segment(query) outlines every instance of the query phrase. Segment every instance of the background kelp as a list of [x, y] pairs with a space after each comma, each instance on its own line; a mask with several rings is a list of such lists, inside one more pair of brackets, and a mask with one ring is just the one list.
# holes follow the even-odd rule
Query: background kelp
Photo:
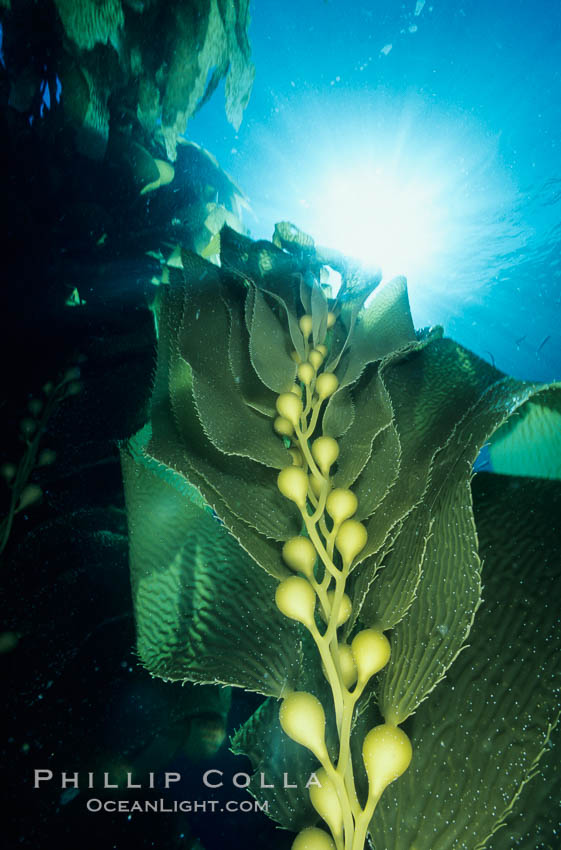
[[[20, 297], [34, 305], [43, 297], [50, 309], [56, 298], [61, 303], [78, 289], [78, 305], [91, 284], [97, 292], [109, 275], [100, 265], [114, 262], [120, 287], [134, 289], [153, 274], [145, 252], [169, 254], [178, 242], [196, 252], [203, 250], [225, 221], [235, 228], [244, 196], [209, 153], [184, 138], [188, 120], [207, 101], [222, 78], [226, 77], [227, 114], [237, 127], [250, 94], [253, 73], [247, 31], [249, 22], [247, 2], [132, 2], [117, 0], [50, 0], [40, 4], [27, 0], [12, 0], [0, 5], [2, 52], [0, 96], [1, 154], [9, 173], [2, 196], [5, 271], [27, 281]], [[2, 294], [4, 310], [15, 313], [12, 301]], [[27, 303], [20, 305], [26, 315], [34, 312]], [[35, 251], [26, 250], [32, 233]]]
[[[558, 616], [551, 603], [559, 582], [547, 528], [548, 559], [528, 550], [528, 522], [518, 522], [510, 494], [518, 480], [486, 477], [476, 513], [482, 530], [479, 542], [473, 508], [472, 465], [482, 445], [514, 414], [524, 414], [529, 403], [549, 419], [560, 414], [560, 387], [515, 382], [441, 334], [439, 329], [416, 335], [409, 312], [404, 279], [384, 283], [343, 266], [343, 285], [335, 301], [320, 287], [321, 265], [311, 243], [296, 244], [290, 253], [269, 243], [251, 241], [225, 230], [222, 235], [222, 271], [187, 253], [162, 292], [158, 316], [159, 349], [150, 425], [123, 453], [139, 655], [150, 671], [165, 678], [239, 685], [270, 697], [235, 735], [234, 750], [247, 753], [276, 786], [273, 790], [252, 789], [259, 798], [268, 795], [271, 815], [286, 828], [297, 829], [317, 821], [306, 790], [281, 788], [287, 764], [305, 778], [318, 762], [281, 732], [275, 699], [293, 689], [314, 693], [327, 709], [330, 699], [317, 655], [304, 628], [282, 617], [273, 602], [276, 583], [290, 574], [281, 557], [282, 543], [301, 532], [302, 521], [293, 505], [280, 497], [276, 476], [292, 459], [273, 429], [276, 396], [292, 388], [304, 342], [297, 322], [303, 313], [311, 316], [313, 344], [323, 341], [330, 312], [337, 318], [327, 335], [326, 367], [338, 377], [338, 388], [324, 406], [316, 431], [339, 439], [339, 458], [332, 474], [335, 485], [354, 489], [369, 537], [346, 584], [354, 612], [340, 634], [349, 641], [360, 627], [391, 630], [392, 659], [361, 697], [351, 740], [360, 799], [366, 792], [358, 749], [367, 730], [382, 719], [404, 724], [415, 753], [409, 771], [384, 794], [370, 826], [375, 847], [482, 848], [515, 806], [528, 780], [537, 773], [558, 717]], [[515, 506], [522, 516], [533, 517], [528, 501], [541, 491], [533, 482]], [[558, 483], [547, 482], [552, 498], [558, 499]], [[332, 748], [334, 731], [328, 717], [328, 747]], [[502, 829], [489, 846], [501, 847]], [[481, 555], [487, 560], [482, 591]]]
[[[206, 102], [220, 80], [226, 77], [227, 113], [237, 125], [250, 92], [253, 73], [247, 34], [248, 4], [229, 2], [133, 2], [117, 0], [54, 1], [10, 0], [1, 4], [2, 60], [0, 71], [0, 153], [7, 170], [0, 203], [5, 279], [18, 281], [16, 288], [5, 285], [0, 291], [0, 307], [15, 337], [44, 334], [49, 323], [66, 326], [69, 306], [82, 308], [102, 299], [107, 313], [116, 308], [108, 301], [141, 298], [178, 242], [196, 252], [204, 250], [225, 221], [236, 228], [244, 196], [211, 155], [183, 137], [189, 117]], [[6, 353], [13, 342], [5, 333]]]
[[[0, 747], [6, 816], [3, 832], [7, 846], [79, 847], [94, 850], [114, 844], [125, 847], [217, 848], [216, 817], [178, 812], [170, 816], [142, 813], [129, 819], [121, 813], [105, 813], [94, 830], [83, 830], [88, 798], [150, 800], [201, 799], [203, 772], [210, 767], [222, 769], [227, 778], [240, 769], [240, 761], [227, 751], [225, 735], [255, 708], [259, 697], [236, 691], [232, 712], [228, 711], [231, 689], [169, 683], [149, 676], [137, 659], [128, 562], [128, 532], [117, 443], [140, 429], [147, 418], [155, 349], [153, 317], [145, 306], [105, 315], [96, 322], [89, 308], [69, 312], [75, 322], [56, 346], [49, 337], [35, 338], [38, 373], [58, 385], [53, 365], [69, 350], [80, 352], [80, 392], [62, 400], [46, 421], [40, 416], [41, 441], [37, 461], [45, 449], [54, 454], [54, 462], [34, 466], [30, 481], [43, 492], [39, 500], [16, 514], [8, 544], [1, 557], [0, 662], [5, 683], [4, 704], [6, 734]], [[25, 384], [19, 371], [20, 395], [5, 399], [2, 422], [4, 456], [16, 464], [24, 445], [19, 437], [21, 419], [29, 417], [27, 388], [34, 388], [33, 399], [42, 398], [41, 381]], [[228, 817], [240, 846], [250, 838], [260, 846], [277, 847], [274, 824], [259, 814], [239, 818], [237, 812]], [[102, 790], [104, 771], [121, 782], [127, 768], [145, 785], [141, 790]], [[95, 788], [61, 788], [61, 771], [95, 772]], [[55, 778], [38, 790], [33, 788], [33, 769], [52, 769]], [[183, 780], [166, 793], [161, 781], [165, 770], [180, 771]], [[224, 786], [222, 800], [239, 799], [244, 792]], [[0, 481], [2, 517], [11, 491]], [[156, 773], [156, 788], [148, 788], [148, 772]]]
[[38, 115], [47, 90], [51, 107], [60, 96], [65, 119], [75, 132], [79, 151], [97, 160], [104, 157], [111, 132], [119, 128], [129, 135], [134, 127], [136, 141], [150, 148], [155, 141], [161, 143], [167, 160], [175, 161], [177, 140], [185, 131], [189, 118], [213, 94], [221, 79], [226, 78], [226, 115], [237, 130], [250, 95], [254, 73], [247, 34], [249, 21], [248, 2], [208, 0], [54, 0], [39, 4], [25, 0], [5, 0], [0, 11], [3, 29], [3, 49], [9, 74], [10, 105], [19, 111]]

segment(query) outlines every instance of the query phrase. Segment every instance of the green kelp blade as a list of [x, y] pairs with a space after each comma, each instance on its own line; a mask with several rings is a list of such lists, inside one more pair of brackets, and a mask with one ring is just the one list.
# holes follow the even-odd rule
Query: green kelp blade
[[505, 474], [561, 479], [561, 405], [560, 394], [553, 391], [541, 395], [539, 403], [529, 402], [525, 407], [522, 415], [509, 421], [494, 434], [489, 443], [489, 454], [493, 471]]
[[[325, 369], [328, 371], [334, 371], [338, 363], [348, 337], [348, 330], [339, 316], [337, 317], [334, 325], [327, 331], [326, 344], [328, 348], [328, 352], [325, 363]], [[333, 312], [337, 309], [336, 304], [332, 302], [329, 309]]]
[[[470, 645], [459, 657], [435, 695], [421, 705], [407, 726], [413, 745], [413, 762], [405, 774], [385, 791], [372, 819], [371, 833], [375, 850], [481, 850], [484, 846], [498, 850], [557, 846], [554, 828], [541, 845], [531, 827], [535, 820], [533, 785], [541, 780], [538, 774], [526, 789], [523, 785], [537, 770], [559, 712], [559, 676], [561, 672], [561, 633], [559, 617], [561, 542], [561, 485], [557, 482], [513, 479], [481, 473], [474, 481], [475, 512], [478, 522], [485, 583], [484, 600], [470, 634]], [[510, 807], [518, 808], [517, 798], [522, 788], [521, 801], [528, 804], [511, 823], [527, 830], [526, 841], [510, 840]], [[508, 825], [489, 838], [506, 816]], [[536, 799], [537, 806], [546, 795], [541, 789]]]
[[254, 305], [250, 336], [250, 358], [257, 374], [264, 384], [276, 393], [288, 392], [294, 383], [297, 365], [290, 355], [286, 329], [283, 323], [266, 301], [265, 295], [257, 289], [254, 296]]
[[312, 333], [313, 345], [324, 343], [327, 330], [327, 326], [328, 304], [326, 296], [318, 281], [314, 279], [312, 280], [311, 297]]
[[[201, 426], [197, 419], [192, 398], [186, 380], [181, 384], [183, 391], [181, 409], [183, 418], [190, 417], [189, 442], [184, 441], [174, 419], [173, 410], [161, 404], [152, 408], [153, 435], [146, 450], [149, 454], [170, 469], [177, 471], [196, 486], [208, 503], [258, 565], [277, 578], [287, 577], [290, 573], [282, 561], [279, 546], [238, 517], [230, 508], [223, 495], [209, 483], [209, 479], [220, 478], [227, 492], [231, 491], [234, 502], [240, 499], [241, 481], [234, 476], [222, 473], [220, 469], [212, 466], [197, 450], [196, 438], [200, 440], [204, 437]], [[257, 514], [253, 512], [252, 521], [258, 524], [260, 515], [268, 523], [271, 517], [267, 507], [266, 492], [253, 489], [249, 501], [251, 506], [253, 497], [257, 496]], [[178, 357], [178, 365], [185, 371], [189, 367]], [[284, 513], [279, 518], [287, 518]], [[176, 365], [174, 373], [179, 371]]]
[[224, 267], [241, 275], [258, 289], [267, 292], [279, 301], [288, 313], [290, 333], [296, 349], [303, 359], [304, 352], [302, 336], [297, 326], [301, 273], [299, 265], [295, 258], [286, 253], [275, 240], [271, 243], [264, 240], [255, 242], [227, 228], [221, 231], [222, 241], [222, 262]]
[[251, 281], [257, 287], [274, 291], [291, 305], [292, 292], [297, 297], [297, 287], [293, 281], [293, 276], [300, 270], [294, 258], [271, 242], [264, 240], [254, 241], [225, 225], [221, 230], [221, 261], [223, 268]]
[[[239, 233], [225, 224], [220, 231], [221, 243], [220, 258], [222, 267], [230, 272], [234, 272], [245, 278], [256, 281], [260, 276], [260, 271], [257, 259], [258, 244], [246, 236]], [[274, 250], [278, 250], [273, 244]]]
[[241, 303], [240, 299], [228, 299], [227, 304], [230, 316], [229, 356], [230, 368], [235, 382], [238, 386], [241, 394], [247, 404], [270, 418], [271, 423], [277, 414], [275, 405], [276, 395], [263, 384], [258, 377], [248, 357], [249, 343], [249, 335], [245, 322], [245, 305], [253, 297], [253, 291], [248, 289], [245, 301]]
[[326, 407], [322, 421], [322, 426], [323, 434], [332, 437], [336, 439], [344, 435], [351, 426], [354, 420], [355, 413], [351, 389], [350, 387], [345, 387], [333, 394]]
[[305, 313], [311, 315], [312, 308], [311, 303], [311, 287], [306, 277], [301, 273], [299, 280], [299, 297]]
[[[195, 381], [189, 366], [180, 355], [177, 325], [178, 306], [185, 294], [179, 287], [169, 286], [162, 298], [159, 361], [157, 369], [158, 409], [153, 405], [153, 448], [158, 459], [179, 470], [189, 478], [195, 473], [199, 478], [195, 483], [201, 487], [200, 476], [205, 480], [204, 497], [237, 537], [239, 533], [231, 524], [227, 515], [220, 507], [220, 502], [224, 502], [230, 512], [259, 533], [276, 540], [285, 540], [299, 532], [301, 521], [297, 512], [280, 494], [277, 487], [275, 470], [253, 462], [247, 458], [225, 455], [208, 439], [201, 422], [193, 392]], [[168, 368], [169, 403], [165, 398], [165, 368]], [[160, 425], [167, 431], [161, 439]], [[283, 448], [271, 429], [272, 438]], [[174, 427], [177, 433], [175, 440], [172, 434]], [[173, 426], [167, 421], [171, 415]], [[214, 489], [214, 496], [209, 492], [209, 488]]]
[[380, 375], [389, 394], [394, 413], [394, 421], [401, 447], [401, 463], [399, 475], [367, 524], [368, 542], [361, 555], [362, 559], [379, 550], [392, 526], [406, 515], [422, 499], [428, 485], [431, 465], [436, 452], [447, 442], [461, 418], [475, 403], [486, 388], [501, 378], [502, 374], [451, 340], [431, 336], [414, 344], [407, 350], [386, 358], [380, 366]]
[[[305, 747], [291, 740], [282, 729], [279, 719], [280, 701], [269, 699], [264, 702], [236, 733], [232, 739], [232, 751], [250, 758], [255, 773], [248, 789], [257, 800], [268, 803], [267, 815], [287, 829], [295, 831], [318, 822], [318, 816], [311, 805], [306, 785], [314, 771], [318, 770], [320, 765], [315, 756]], [[303, 661], [297, 681], [293, 689], [314, 694], [326, 709], [326, 744], [331, 760], [335, 763], [339, 747], [333, 712], [326, 707], [332, 706], [332, 694], [322, 671], [316, 648], [309, 635], [303, 631], [302, 640]], [[265, 783], [273, 787], [263, 789], [262, 774], [265, 779]]]
[[[393, 419], [393, 412], [390, 399], [379, 374], [365, 368], [370, 364], [407, 346], [415, 345], [415, 336], [410, 315], [405, 282], [396, 286], [393, 281], [375, 291], [371, 304], [360, 316], [353, 334], [352, 344], [342, 359], [336, 372], [341, 382], [340, 387], [327, 403], [323, 423], [324, 434], [335, 437], [346, 435], [341, 443], [337, 486], [347, 486], [355, 480], [342, 472], [346, 452], [353, 457], [352, 465], [360, 471], [370, 456], [370, 446], [375, 435]], [[355, 443], [363, 448], [361, 452], [351, 450]], [[347, 414], [352, 401], [352, 418]], [[372, 379], [378, 386], [369, 387]], [[369, 398], [375, 390], [377, 397]], [[341, 483], [341, 479], [348, 479], [348, 483]], [[368, 373], [357, 381], [364, 372]]]
[[[255, 302], [255, 288], [252, 284], [248, 284], [249, 287], [244, 307], [244, 316], [245, 324], [248, 335], [251, 333], [251, 329]], [[249, 349], [249, 340], [248, 342], [248, 351]]]
[[342, 267], [342, 284], [336, 299], [336, 303], [333, 308], [338, 318], [332, 337], [326, 368], [330, 371], [336, 371], [344, 354], [349, 356], [348, 351], [353, 339], [354, 331], [361, 311], [365, 302], [381, 281], [381, 273], [379, 269], [366, 270], [350, 261]]
[[539, 848], [546, 850], [557, 850], [561, 825], [561, 771], [558, 754], [561, 743], [561, 730], [559, 722], [552, 731], [544, 752], [536, 766], [534, 777], [523, 787], [504, 828], [499, 829], [485, 845], [486, 850], [535, 850]]
[[[515, 566], [529, 561], [528, 566], [537, 565], [554, 577], [561, 562], [561, 531], [559, 519], [561, 513], [560, 484], [516, 478], [510, 482], [499, 475], [480, 474], [474, 480], [474, 503], [476, 520], [480, 535], [484, 561], [492, 567], [494, 552], [498, 552]], [[505, 827], [498, 830], [486, 845], [489, 850], [534, 850], [538, 848], [553, 850], [557, 847], [561, 821], [561, 765], [558, 754], [561, 743], [561, 727], [559, 723], [552, 732], [550, 740], [537, 766], [535, 778], [523, 787], [519, 798], [506, 820]], [[501, 512], [502, 503], [508, 499], [521, 519], [521, 526], [510, 539], [506, 539]], [[522, 505], [518, 505], [521, 493], [523, 497]], [[524, 513], [525, 504], [529, 510]]]
[[[433, 525], [426, 521], [421, 527], [421, 532], [405, 521], [394, 551], [400, 553], [403, 545], [408, 549], [403, 581], [396, 586], [393, 580], [389, 611], [379, 610], [378, 615], [382, 622], [400, 618], [391, 634], [392, 658], [383, 676], [379, 699], [380, 710], [388, 722], [400, 723], [409, 716], [440, 680], [459, 652], [468, 634], [481, 597], [480, 562], [477, 553], [477, 541], [472, 513], [468, 474], [454, 486], [447, 487], [432, 512]], [[393, 607], [396, 600], [406, 604], [407, 616], [402, 620], [403, 611], [399, 606], [396, 613]], [[417, 579], [415, 600], [408, 593]], [[394, 577], [394, 570], [388, 570], [388, 577]], [[423, 572], [420, 582], [418, 572], [422, 566]], [[411, 539], [404, 542], [400, 539], [405, 535]]]
[[477, 551], [477, 540], [471, 506], [470, 488], [471, 470], [480, 448], [496, 429], [527, 402], [551, 391], [548, 385], [528, 384], [505, 378], [488, 387], [462, 420], [450, 440], [435, 457], [425, 501], [430, 508], [434, 521], [423, 566], [423, 573], [415, 600], [407, 615], [392, 632], [392, 657], [385, 674], [379, 699], [384, 716], [395, 718], [400, 722], [411, 713], [439, 682], [460, 651], [469, 631], [480, 597], [479, 581], [480, 563]]
[[394, 628], [404, 617], [413, 603], [421, 578], [423, 566], [427, 553], [433, 521], [429, 509], [422, 503], [412, 510], [404, 520], [391, 551], [385, 555], [381, 565], [383, 571], [378, 582], [371, 587], [360, 608], [360, 620], [364, 626], [385, 631]]
[[282, 298], [274, 292], [264, 289], [264, 293], [278, 303], [281, 308], [282, 312], [286, 317], [291, 340], [295, 350], [302, 361], [306, 360], [304, 341], [302, 333], [299, 327], [296, 305], [291, 306]]
[[183, 252], [183, 261], [185, 272], [184, 304], [183, 317], [178, 336], [178, 352], [190, 366], [193, 374], [193, 389], [195, 404], [205, 432], [210, 441], [223, 453], [243, 456], [280, 470], [290, 462], [289, 456], [273, 430], [271, 421], [246, 404], [229, 367], [229, 349], [230, 327], [229, 312], [222, 296], [223, 291], [230, 301], [236, 297], [230, 284], [230, 296], [221, 286], [221, 270], [206, 263], [200, 257], [190, 256]]
[[[391, 553], [400, 535], [404, 520], [397, 522], [392, 528], [379, 551], [365, 559], [351, 574], [346, 591], [352, 601], [353, 610], [350, 618], [343, 627], [342, 633], [347, 640], [359, 619], [364, 626], [371, 627], [378, 616], [370, 610], [364, 614], [363, 619], [362, 607], [367, 598], [371, 595], [376, 599], [379, 595], [391, 593], [391, 587], [386, 590], [384, 583], [389, 580], [381, 574], [385, 567], [384, 563]], [[398, 591], [401, 597], [409, 597], [412, 580], [412, 573], [405, 578], [400, 570], [399, 579], [394, 579], [398, 584]], [[391, 576], [388, 583], [392, 584]]]
[[[232, 738], [232, 752], [237, 755], [244, 755], [250, 758], [255, 771], [248, 789], [258, 802], [267, 804], [266, 814], [287, 830], [298, 831], [317, 822], [318, 817], [310, 802], [305, 785], [310, 775], [319, 768], [317, 760], [309, 750], [289, 739], [282, 730], [279, 720], [280, 701], [268, 698]], [[289, 785], [297, 787], [284, 787]]]
[[[281, 510], [269, 503], [271, 498], [277, 503], [281, 498], [275, 480], [275, 472], [256, 464], [242, 470], [250, 461], [240, 458], [228, 458], [217, 451], [206, 438], [194, 405], [190, 368], [179, 355], [177, 349], [177, 335], [180, 322], [183, 295], [181, 287], [169, 286], [160, 305], [160, 335], [155, 384], [151, 410], [152, 434], [148, 451], [153, 457], [194, 483], [209, 504], [259, 565], [278, 579], [290, 574], [282, 562], [279, 546], [268, 539], [265, 533], [274, 539], [276, 534], [291, 536], [300, 528], [300, 521], [290, 506]], [[263, 480], [260, 484], [252, 470], [254, 466]], [[261, 534], [256, 528], [262, 521], [266, 532]], [[247, 516], [249, 523], [245, 522], [235, 511]]]
[[[157, 420], [161, 414], [164, 420], [170, 414], [170, 382], [173, 378], [172, 368], [177, 356], [177, 337], [182, 317], [183, 305], [183, 282], [178, 285], [172, 284], [165, 287], [160, 287], [156, 304], [156, 319], [158, 330], [157, 362], [151, 404], [151, 418]], [[190, 385], [186, 390], [191, 391]]]
[[[213, 507], [228, 526], [228, 518], [216, 504], [208, 488], [213, 490], [217, 498], [225, 503], [231, 513], [264, 536], [281, 542], [300, 532], [301, 520], [293, 506], [284, 500], [276, 485], [277, 472], [242, 457], [226, 456], [220, 452], [207, 440], [199, 420], [193, 398], [186, 393], [174, 392], [172, 396], [172, 408], [175, 419], [179, 441], [178, 449], [185, 462], [178, 468], [183, 470], [189, 479], [192, 470], [206, 482], [206, 487], [197, 481], [197, 486], [201, 487], [206, 500]], [[166, 463], [167, 446], [159, 445], [156, 456]]]
[[369, 297], [379, 285], [382, 278], [380, 267], [365, 267], [353, 258], [344, 258], [343, 263], [339, 270], [342, 275], [342, 284], [337, 296], [337, 301], [340, 305], [341, 315], [345, 324], [349, 328], [351, 324], [349, 317], [358, 315], [358, 311], [362, 308]]
[[298, 270], [298, 264], [285, 252], [280, 250], [270, 242], [263, 240], [255, 243], [255, 252], [259, 273], [257, 280], [259, 287], [265, 289], [272, 289], [285, 299], [292, 303], [292, 299], [296, 294], [291, 275]]
[[358, 315], [352, 338], [348, 358], [341, 362], [341, 366], [337, 371], [341, 386], [345, 386], [355, 381], [360, 375], [367, 364], [381, 359], [398, 350], [406, 347], [417, 341], [410, 311], [406, 279], [400, 276], [376, 288], [367, 307]]
[[401, 464], [401, 446], [396, 427], [392, 421], [377, 434], [373, 440], [370, 458], [353, 485], [353, 490], [358, 500], [358, 509], [356, 515], [356, 520], [363, 521], [372, 515], [395, 482], [400, 472]]
[[353, 421], [339, 441], [339, 456], [334, 481], [335, 487], [350, 488], [363, 470], [371, 457], [373, 442], [382, 431], [393, 423], [393, 410], [390, 398], [376, 366], [369, 366], [361, 377], [350, 389], [354, 414]]
[[273, 242], [277, 247], [281, 248], [290, 253], [300, 256], [306, 253], [310, 255], [315, 254], [315, 243], [313, 238], [308, 234], [301, 230], [295, 225], [287, 220], [275, 223], [273, 238]]
[[296, 626], [280, 614], [273, 603], [276, 581], [256, 565], [204, 504], [199, 494], [181, 475], [143, 455], [142, 446], [148, 434], [140, 434], [137, 445], [121, 451], [129, 526], [131, 575], [137, 632], [137, 649], [142, 662], [152, 674], [168, 679], [235, 685], [264, 694], [277, 696], [298, 677], [301, 663], [301, 647]]

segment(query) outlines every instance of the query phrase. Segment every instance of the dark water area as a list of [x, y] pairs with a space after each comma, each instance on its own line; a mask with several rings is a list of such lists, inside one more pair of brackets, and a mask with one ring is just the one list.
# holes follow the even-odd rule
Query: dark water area
[[[166, 148], [160, 136], [139, 128], [135, 103], [125, 100], [103, 157], [80, 151], [70, 119], [60, 120], [62, 69], [73, 81], [81, 52], [69, 50], [61, 61], [42, 31], [65, 43], [55, 5], [11, 0], [21, 26], [35, 23], [24, 51], [8, 28], [2, 34], [0, 81], [0, 148], [4, 171], [0, 211], [3, 228], [0, 355], [2, 359], [0, 520], [1, 546], [0, 664], [3, 668], [5, 733], [0, 753], [5, 788], [5, 847], [98, 850], [291, 848], [294, 835], [248, 805], [245, 777], [254, 772], [248, 757], [231, 753], [229, 740], [263, 702], [263, 696], [241, 689], [165, 682], [147, 672], [139, 658], [129, 570], [130, 532], [119, 451], [148, 421], [157, 365], [156, 303], [176, 244], [210, 258], [216, 232], [239, 217], [250, 238], [271, 240], [276, 222], [290, 221], [321, 244], [381, 269], [384, 282], [405, 274], [415, 328], [443, 325], [445, 333], [496, 369], [528, 382], [561, 380], [561, 4], [540, 0], [459, 0], [251, 2], [249, 38], [257, 76], [239, 130], [226, 120], [224, 79], [188, 122], [184, 138], [200, 147], [178, 144], [172, 182], [165, 183]], [[484, 447], [475, 466], [474, 511], [485, 563], [512, 566], [513, 592], [533, 629], [532, 612], [558, 605], [561, 497], [555, 473], [531, 479], [494, 475], [489, 447]], [[511, 846], [556, 850], [559, 833], [559, 761], [550, 757], [543, 771], [545, 791], [521, 798], [530, 822], [516, 821]], [[161, 801], [158, 815], [87, 811], [91, 798]], [[152, 786], [123, 792], [123, 775], [129, 770], [156, 774]], [[14, 88], [23, 98], [31, 65], [32, 106], [15, 105]], [[128, 15], [139, 15], [150, 3], [122, 0]], [[489, 581], [489, 606], [509, 603]], [[443, 842], [438, 850], [475, 850], [475, 845]], [[561, 417], [556, 408], [550, 426], [558, 446]], [[33, 787], [37, 770], [53, 772], [41, 788]], [[512, 669], [492, 683], [510, 691]], [[79, 772], [79, 788], [63, 784], [62, 775]], [[116, 791], [102, 787], [104, 773], [122, 783]], [[165, 809], [179, 799], [190, 801], [191, 811]], [[212, 230], [208, 211], [224, 213]], [[94, 791], [87, 787], [87, 772], [95, 773]], [[545, 750], [560, 746], [548, 733]], [[161, 185], [144, 193], [155, 174]]]

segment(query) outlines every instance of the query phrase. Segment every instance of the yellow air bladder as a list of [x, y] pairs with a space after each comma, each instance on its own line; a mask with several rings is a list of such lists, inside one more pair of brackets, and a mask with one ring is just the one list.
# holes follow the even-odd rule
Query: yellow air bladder
[[323, 489], [324, 483], [323, 479], [314, 475], [309, 475], [309, 481], [310, 487], [314, 495], [319, 498], [321, 494]]
[[341, 672], [342, 681], [345, 687], [349, 689], [354, 685], [357, 680], [357, 670], [353, 654], [351, 648], [348, 644], [339, 644], [338, 648], [339, 654], [339, 661]]
[[369, 799], [378, 799], [386, 787], [405, 772], [411, 762], [412, 754], [412, 748], [408, 737], [400, 728], [387, 724], [382, 724], [372, 729], [367, 735], [364, 741], [362, 750], [364, 763], [369, 783]]
[[312, 444], [312, 454], [322, 473], [327, 476], [331, 467], [336, 461], [339, 455], [339, 447], [335, 439], [327, 436], [323, 436], [316, 439]]
[[303, 457], [301, 453], [297, 448], [291, 447], [288, 451], [292, 459], [293, 465], [301, 467], [303, 464]]
[[316, 348], [311, 351], [308, 357], [309, 361], [317, 372], [323, 363], [324, 357], [320, 351]]
[[[337, 628], [344, 624], [350, 616], [352, 611], [352, 603], [350, 598], [345, 592], [341, 599], [338, 615], [337, 624]], [[335, 591], [330, 589], [327, 593], [327, 598], [330, 606], [332, 609], [335, 597]]]
[[383, 632], [373, 629], [364, 629], [356, 635], [351, 644], [352, 653], [356, 666], [359, 682], [364, 684], [375, 674], [381, 670], [389, 661], [391, 650], [390, 644]]
[[292, 391], [279, 395], [276, 401], [276, 408], [280, 416], [287, 420], [296, 428], [303, 410], [303, 405], [301, 399]]
[[296, 576], [291, 576], [280, 583], [277, 588], [275, 598], [277, 606], [282, 613], [291, 619], [301, 622], [309, 628], [313, 628], [315, 624], [314, 615], [316, 600], [315, 591], [306, 579]]
[[[357, 682], [357, 670], [351, 648], [348, 644], [340, 643], [338, 646], [339, 664], [341, 673], [341, 680], [344, 686], [349, 689]], [[321, 664], [324, 675], [328, 678], [325, 665]]]
[[299, 322], [299, 326], [302, 333], [305, 339], [308, 338], [312, 331], [313, 324], [311, 315], [305, 314], [300, 318]]
[[291, 466], [285, 468], [278, 474], [277, 485], [281, 493], [288, 499], [295, 502], [303, 511], [306, 503], [308, 484], [308, 477], [302, 468]]
[[315, 696], [307, 692], [295, 692], [290, 693], [283, 701], [279, 713], [280, 723], [285, 733], [293, 740], [310, 750], [321, 761], [327, 760], [328, 756], [325, 743], [325, 714], [322, 705]]
[[315, 810], [323, 819], [329, 827], [334, 836], [339, 836], [342, 834], [343, 820], [341, 805], [335, 788], [328, 776], [324, 768], [320, 768], [316, 773], [317, 779], [321, 785], [312, 785], [309, 792], [310, 796], [310, 800]]
[[333, 373], [325, 372], [317, 377], [315, 388], [317, 394], [320, 400], [324, 400], [333, 394], [337, 389], [339, 385], [339, 381]]
[[356, 512], [358, 505], [358, 501], [356, 496], [351, 490], [340, 488], [335, 488], [329, 495], [326, 502], [326, 510], [337, 526], [344, 521], [352, 517]]
[[313, 366], [308, 362], [304, 362], [298, 366], [297, 375], [299, 379], [305, 386], [309, 386], [312, 382], [315, 376], [315, 370]]
[[324, 830], [314, 827], [309, 827], [298, 834], [292, 845], [291, 850], [335, 850], [336, 846], [333, 840]]
[[273, 427], [276, 433], [280, 436], [284, 436], [289, 437], [293, 434], [294, 430], [293, 425], [289, 420], [281, 416], [275, 418], [273, 423]]
[[342, 523], [335, 539], [335, 545], [346, 565], [350, 565], [354, 559], [362, 550], [365, 546], [367, 541], [367, 534], [365, 526], [353, 519], [348, 519]]
[[290, 539], [283, 545], [282, 555], [284, 562], [292, 569], [303, 573], [309, 579], [313, 577], [314, 566], [317, 558], [316, 550], [310, 540], [305, 537], [299, 536]]

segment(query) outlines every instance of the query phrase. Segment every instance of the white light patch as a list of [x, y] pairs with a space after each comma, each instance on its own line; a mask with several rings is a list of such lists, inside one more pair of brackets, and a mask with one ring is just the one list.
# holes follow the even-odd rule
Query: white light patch
[[313, 95], [298, 110], [286, 111], [272, 127], [264, 128], [258, 147], [262, 154], [251, 159], [251, 170], [238, 178], [248, 187], [262, 238], [269, 238], [277, 221], [290, 220], [319, 244], [355, 258], [365, 266], [380, 267], [385, 281], [396, 275], [407, 276], [412, 310], [418, 325], [444, 322], [470, 300], [481, 300], [498, 274], [517, 263], [532, 233], [519, 216], [521, 197], [510, 172], [500, 158], [500, 138], [487, 132], [472, 116], [449, 107], [444, 111], [416, 93], [378, 92], [332, 93], [328, 108]]
[[386, 279], [397, 274], [415, 275], [428, 266], [440, 251], [443, 231], [441, 218], [443, 211], [439, 210], [436, 196], [438, 184], [413, 180], [400, 180], [381, 169], [365, 172], [358, 168], [354, 171], [328, 177], [317, 207], [321, 212], [317, 227], [318, 239], [337, 246], [343, 253], [358, 258], [366, 265], [380, 265]]
[[327, 265], [325, 268], [328, 276], [325, 282], [329, 288], [329, 297], [334, 298], [337, 296], [342, 284], [342, 278], [341, 273]]

